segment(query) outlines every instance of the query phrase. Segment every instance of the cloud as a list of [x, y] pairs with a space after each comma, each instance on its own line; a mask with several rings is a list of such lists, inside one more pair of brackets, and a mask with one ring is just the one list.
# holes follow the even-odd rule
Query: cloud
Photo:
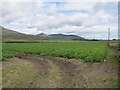
[[118, 7], [118, 3], [117, 5], [118, 2], [106, 2], [108, 3], [104, 2], [97, 2], [94, 6], [93, 8], [95, 12], [101, 11], [102, 10], [107, 11], [105, 10], [109, 11], [107, 10], [112, 10], [113, 7]]
[[84, 2], [74, 2], [70, 3], [72, 2], [67, 2], [66, 4], [62, 5], [63, 6], [59, 9], [64, 10], [91, 10], [96, 3], [97, 2], [86, 2], [88, 3]]
[[52, 15], [56, 14], [57, 8], [56, 4], [50, 4], [52, 5], [48, 5], [50, 6], [42, 10], [44, 11], [41, 11], [45, 14], [50, 15]]
[[39, 7], [40, 7], [44, 4], [40, 3], [35, 2], [37, 3], [27, 2], [3, 2], [1, 7], [0, 7], [2, 11], [2, 17], [1, 17], [3, 21], [3, 25], [4, 23], [8, 23], [17, 19], [19, 19], [31, 14], [32, 13], [34, 13], [41, 10]]
[[111, 27], [111, 33], [116, 32], [112, 37], [113, 38], [117, 36], [117, 32], [115, 31], [119, 29], [115, 28], [117, 27], [117, 6], [116, 8], [117, 3], [99, 2], [101, 3], [95, 2], [73, 2], [57, 3], [51, 2], [53, 3], [45, 2], [36, 2], [32, 1], [30, 2], [4, 2], [2, 6], [0, 8], [2, 8], [2, 15], [0, 19], [2, 18], [3, 20], [2, 22], [4, 26], [23, 33], [30, 34], [36, 34], [41, 32], [49, 34], [54, 33], [77, 34], [75, 35], [83, 36], [87, 38], [107, 38], [107, 28], [110, 27]]

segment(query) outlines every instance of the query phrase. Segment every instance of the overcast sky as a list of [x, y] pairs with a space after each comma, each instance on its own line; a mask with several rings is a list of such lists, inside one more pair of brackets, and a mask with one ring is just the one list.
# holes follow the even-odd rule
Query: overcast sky
[[[2, 22], [1, 26], [17, 31], [28, 34], [34, 34], [42, 33], [51, 34], [56, 33], [71, 34], [75, 34], [86, 38], [93, 39], [93, 38], [98, 39], [107, 39], [107, 36], [108, 28], [111, 28], [111, 39], [116, 38], [118, 38], [118, 3], [116, 2], [87, 2], [89, 0], [86, 0], [86, 2], [70, 2], [63, 2], [65, 1], [59, 2], [44, 2], [37, 0], [29, 0], [29, 2], [19, 2], [15, 2], [15, 0], [7, 0], [4, 2], [2, 2], [2, 6], [0, 6], [0, 7], [2, 11], [2, 15], [0, 15], [0, 20], [2, 20]], [[8, 2], [8, 1], [12, 1], [13, 2]]]

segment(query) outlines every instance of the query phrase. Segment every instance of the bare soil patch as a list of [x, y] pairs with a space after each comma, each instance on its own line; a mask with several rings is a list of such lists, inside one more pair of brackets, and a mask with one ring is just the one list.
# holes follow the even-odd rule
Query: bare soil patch
[[[30, 54], [25, 54], [21, 55], [16, 55], [15, 57], [5, 61], [3, 61], [3, 71], [11, 65], [21, 64], [28, 63], [28, 62], [33, 64], [35, 68], [35, 69], [32, 76], [29, 80], [30, 81], [24, 81], [28, 83], [24, 83], [27, 85], [23, 85], [24, 87], [29, 88], [112, 88], [117, 87], [118, 74], [116, 66], [117, 65], [117, 61], [109, 60], [104, 61], [106, 62], [98, 63], [87, 63], [82, 60], [78, 59], [68, 59], [51, 56], [42, 56]], [[17, 59], [19, 59], [19, 63], [18, 61]], [[54, 75], [51, 75], [52, 74]]]

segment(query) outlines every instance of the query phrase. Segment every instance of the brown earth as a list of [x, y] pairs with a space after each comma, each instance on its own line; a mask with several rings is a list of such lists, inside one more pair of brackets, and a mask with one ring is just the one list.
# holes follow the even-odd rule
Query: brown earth
[[[68, 59], [56, 57], [50, 56], [43, 56], [28, 54], [24, 54], [22, 55], [18, 55], [10, 59], [3, 61], [3, 73], [5, 69], [12, 65], [17, 65], [15, 64], [21, 65], [29, 62], [29, 63], [34, 65], [35, 69], [35, 71], [33, 71], [32, 75], [28, 80], [24, 81], [24, 78], [23, 81], [25, 82], [24, 85], [22, 85], [23, 89], [24, 87], [27, 88], [113, 88], [117, 87], [118, 83], [118, 78], [117, 65], [117, 61], [109, 60], [104, 61], [106, 62], [98, 63], [99, 62], [93, 63], [87, 63], [82, 60], [78, 59]], [[5, 87], [9, 87], [8, 85], [3, 83], [4, 88]], [[14, 80], [15, 79], [12, 77], [10, 77], [14, 79], [11, 80]], [[20, 87], [19, 85], [16, 87]], [[4, 77], [3, 78], [4, 80]]]

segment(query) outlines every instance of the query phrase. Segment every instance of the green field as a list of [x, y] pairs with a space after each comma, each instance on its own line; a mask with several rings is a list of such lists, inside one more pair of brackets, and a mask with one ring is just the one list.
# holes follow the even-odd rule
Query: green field
[[83, 59], [88, 62], [97, 62], [95, 61], [99, 62], [104, 60], [107, 54], [107, 43], [91, 43], [87, 42], [85, 43], [3, 43], [2, 56], [2, 60], [4, 60], [8, 58], [10, 58], [16, 55], [21, 54], [36, 54], [44, 56], [54, 56], [68, 58], [78, 58]]

